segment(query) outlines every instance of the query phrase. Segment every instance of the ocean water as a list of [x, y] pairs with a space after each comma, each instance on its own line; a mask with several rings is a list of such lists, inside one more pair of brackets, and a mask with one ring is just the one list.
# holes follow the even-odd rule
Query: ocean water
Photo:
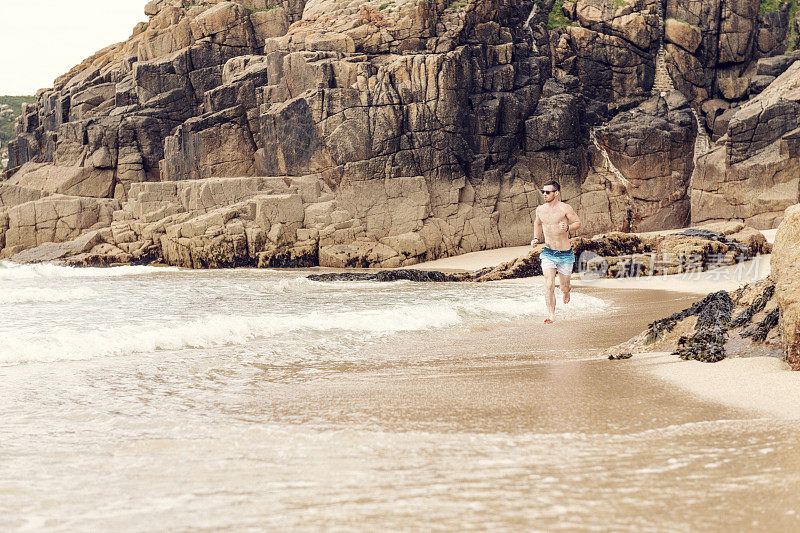
[[597, 349], [625, 339], [652, 319], [686, 306], [686, 299], [643, 291], [624, 297], [599, 291], [575, 292], [569, 306], [559, 306], [556, 326], [541, 325], [545, 313], [541, 288], [524, 283], [454, 284], [311, 282], [304, 272], [255, 270], [195, 271], [147, 267], [84, 269], [0, 262], [0, 529], [5, 530], [361, 530], [590, 530], [671, 531], [744, 529], [791, 530], [798, 526], [800, 474], [799, 424], [771, 420], [702, 401], [655, 382], [631, 366], [597, 359]]
[[[307, 273], [244, 269], [221, 271], [196, 271], [136, 266], [78, 269], [47, 264], [31, 266], [0, 262], [0, 302], [5, 310], [0, 331], [0, 366], [32, 362], [50, 362], [141, 355], [155, 356], [196, 350], [230, 352], [269, 364], [348, 362], [366, 354], [354, 354], [354, 348], [385, 340], [397, 334], [471, 327], [544, 315], [545, 309], [541, 291], [514, 284], [446, 284], [342, 282], [324, 283], [306, 280]], [[579, 294], [563, 314], [565, 318], [598, 315], [608, 306], [600, 298]]]

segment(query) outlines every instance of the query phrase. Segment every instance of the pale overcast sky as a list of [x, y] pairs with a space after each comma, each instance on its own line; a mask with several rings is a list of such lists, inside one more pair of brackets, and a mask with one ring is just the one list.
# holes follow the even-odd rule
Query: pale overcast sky
[[111, 44], [126, 40], [131, 34], [136, 23], [147, 20], [143, 10], [148, 0], [1, 0], [0, 5], [0, 95], [13, 95], [34, 94], [39, 88], [52, 87], [54, 79], [67, 71], [95, 52]]

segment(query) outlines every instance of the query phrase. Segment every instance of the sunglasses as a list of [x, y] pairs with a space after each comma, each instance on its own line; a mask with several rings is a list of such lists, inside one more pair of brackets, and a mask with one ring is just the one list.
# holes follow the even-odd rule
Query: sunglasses
[[556, 190], [545, 190], [543, 189], [539, 191], [543, 194], [547, 194], [557, 192]]

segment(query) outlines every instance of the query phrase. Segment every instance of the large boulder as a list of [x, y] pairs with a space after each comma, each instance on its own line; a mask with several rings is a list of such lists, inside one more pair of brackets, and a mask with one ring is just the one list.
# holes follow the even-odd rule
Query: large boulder
[[696, 171], [692, 182], [692, 223], [728, 219], [739, 219], [761, 229], [776, 227], [780, 221], [786, 208], [798, 202], [800, 192], [800, 62], [795, 62], [757, 96], [733, 111], [724, 135], [712, 150], [698, 158]]
[[117, 200], [57, 195], [53, 195], [8, 208], [4, 216], [5, 224], [4, 248], [0, 256], [6, 258], [20, 251], [50, 242], [65, 242], [76, 238], [87, 231], [107, 227], [111, 224], [114, 211], [120, 208]]
[[796, 370], [800, 370], [800, 204], [788, 208], [775, 237], [771, 262], [772, 276], [776, 282], [776, 293], [780, 310], [780, 330], [786, 358], [790, 365]]
[[756, 73], [759, 75], [771, 76], [775, 77], [779, 76], [784, 72], [796, 61], [798, 57], [792, 53], [787, 55], [780, 55], [769, 57], [759, 59], [756, 64]]
[[47, 193], [56, 193], [66, 195], [99, 198], [113, 197], [115, 183], [114, 172], [111, 168], [110, 156], [103, 157], [100, 153], [93, 166], [76, 166], [72, 167], [38, 164], [34, 164], [16, 173], [7, 183], [33, 190], [37, 190]]
[[653, 322], [645, 331], [629, 340], [606, 351], [609, 359], [628, 359], [635, 353], [668, 351], [681, 358], [711, 363], [720, 361], [726, 357], [781, 356], [781, 337], [776, 328], [779, 311], [775, 294], [775, 283], [768, 278], [749, 284], [733, 292], [719, 291], [710, 294], [683, 310]]
[[631, 111], [620, 114], [606, 125], [596, 131], [598, 142], [607, 152], [611, 162], [627, 181], [628, 191], [633, 200], [632, 229], [643, 231], [684, 227], [688, 224], [690, 216], [687, 195], [693, 168], [694, 143], [697, 133], [696, 122], [687, 106], [669, 108], [667, 98], [654, 97]]
[[8, 182], [2, 182], [0, 185], [0, 209], [17, 205], [31, 201], [37, 200], [45, 196], [49, 196], [49, 193], [36, 189], [32, 189], [12, 184]]
[[777, 11], [765, 12], [762, 17], [762, 24], [759, 30], [757, 40], [757, 45], [759, 52], [765, 55], [770, 56], [785, 53], [788, 44], [787, 39], [790, 33], [790, 19], [789, 14], [790, 2], [782, 2]]
[[670, 18], [665, 21], [665, 39], [669, 42], [673, 43], [679, 46], [689, 53], [694, 53], [698, 48], [702, 41], [702, 34], [699, 28], [686, 22]]

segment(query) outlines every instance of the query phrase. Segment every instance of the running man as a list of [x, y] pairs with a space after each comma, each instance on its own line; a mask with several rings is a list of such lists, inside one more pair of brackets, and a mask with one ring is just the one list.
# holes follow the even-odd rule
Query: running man
[[555, 277], [558, 272], [564, 305], [570, 302], [570, 278], [575, 260], [575, 255], [571, 248], [568, 232], [578, 230], [581, 226], [581, 221], [571, 206], [560, 201], [560, 186], [556, 181], [552, 180], [545, 183], [541, 191], [544, 203], [537, 207], [534, 225], [534, 239], [530, 242], [533, 248], [542, 242], [542, 233], [545, 246], [540, 255], [542, 269], [545, 280], [545, 299], [549, 316], [543, 321], [547, 324], [553, 323], [555, 319]]

